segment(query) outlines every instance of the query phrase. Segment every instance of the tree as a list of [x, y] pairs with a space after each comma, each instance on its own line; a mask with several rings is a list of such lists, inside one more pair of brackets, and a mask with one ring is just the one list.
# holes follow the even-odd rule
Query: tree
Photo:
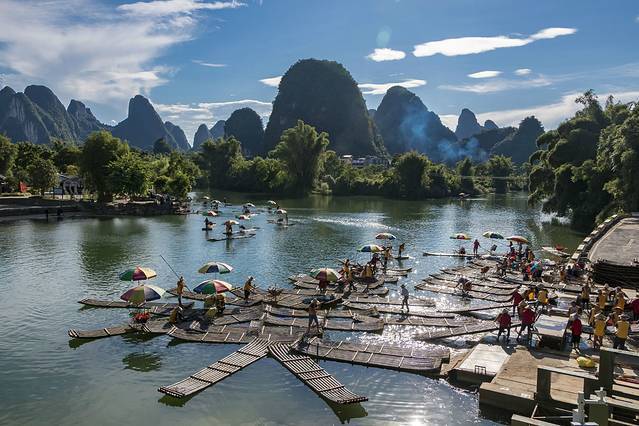
[[83, 148], [80, 160], [80, 168], [82, 173], [85, 178], [86, 184], [97, 192], [99, 202], [107, 202], [112, 200], [113, 190], [110, 178], [110, 174], [109, 165], [129, 152], [129, 146], [118, 139], [114, 137], [107, 131], [93, 132], [86, 141]]
[[0, 134], [0, 175], [7, 176], [11, 170], [18, 153], [18, 149], [17, 146], [11, 143], [10, 139]]
[[468, 157], [463, 158], [465, 159], [459, 161], [456, 165], [456, 170], [458, 174], [461, 178], [460, 183], [460, 187], [462, 192], [470, 194], [474, 194], [476, 190], [473, 179], [474, 169], [471, 159]]
[[54, 163], [50, 160], [39, 157], [34, 160], [34, 162], [28, 166], [27, 172], [29, 177], [29, 182], [32, 187], [40, 192], [41, 196], [44, 196], [45, 191], [52, 188], [58, 184], [58, 173]]
[[299, 195], [307, 195], [313, 187], [319, 171], [321, 157], [329, 143], [328, 136], [325, 132], [318, 134], [314, 127], [306, 124], [302, 121], [298, 120], [296, 126], [284, 131], [280, 141], [269, 155], [282, 161], [283, 162], [291, 180], [292, 191]]
[[425, 173], [430, 164], [430, 162], [427, 157], [414, 151], [412, 151], [401, 155], [397, 158], [394, 165], [398, 194], [399, 195], [413, 199], [422, 197], [424, 194], [424, 187], [428, 185], [427, 178]]
[[177, 172], [168, 182], [168, 186], [167, 187], [169, 194], [179, 199], [185, 199], [192, 188], [190, 178], [185, 173], [181, 172]]
[[512, 160], [508, 157], [498, 155], [490, 157], [486, 164], [488, 173], [493, 177], [493, 186], [497, 193], [505, 193], [508, 188], [508, 182], [506, 178], [510, 177], [515, 169]]
[[79, 165], [81, 153], [81, 149], [75, 145], [58, 139], [54, 139], [51, 145], [52, 153], [52, 160], [57, 168], [62, 172], [67, 172], [67, 168], [70, 166], [75, 166]]
[[231, 170], [236, 163], [243, 161], [240, 144], [237, 140], [233, 138], [228, 139], [208, 140], [203, 143], [201, 147], [201, 152], [197, 158], [201, 169], [206, 173], [209, 189], [216, 188], [228, 188], [231, 183]]
[[173, 151], [171, 147], [168, 143], [164, 138], [160, 138], [154, 142], [153, 149], [153, 153], [156, 154], [160, 155], [169, 154]]
[[141, 195], [147, 192], [150, 186], [148, 167], [138, 154], [133, 152], [129, 152], [112, 161], [107, 165], [109, 184], [110, 188], [113, 193], [124, 194], [131, 196]]
[[51, 159], [52, 156], [52, 152], [47, 146], [34, 144], [30, 142], [19, 142], [17, 145], [18, 151], [14, 162], [13, 175], [17, 180], [26, 182], [29, 181], [29, 177], [28, 168], [33, 164], [35, 164], [38, 159]]

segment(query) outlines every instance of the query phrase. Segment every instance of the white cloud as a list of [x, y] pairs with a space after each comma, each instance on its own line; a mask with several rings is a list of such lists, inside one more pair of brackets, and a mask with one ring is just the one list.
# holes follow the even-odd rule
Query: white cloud
[[375, 48], [372, 54], [367, 55], [367, 59], [368, 58], [376, 62], [400, 60], [405, 58], [406, 54], [405, 52], [388, 48]]
[[[559, 101], [548, 104], [516, 109], [492, 111], [478, 114], [476, 116], [480, 122], [489, 119], [493, 120], [503, 126], [511, 125], [516, 127], [523, 118], [533, 115], [541, 121], [546, 129], [551, 129], [556, 128], [558, 124], [571, 116], [583, 106], [575, 103], [575, 98], [582, 94], [576, 92], [563, 95]], [[635, 101], [639, 100], [639, 91], [622, 91], [615, 93], [609, 93], [597, 95], [600, 100], [605, 100], [608, 96], [612, 94], [617, 101], [626, 102]]]
[[532, 72], [532, 70], [528, 68], [521, 68], [516, 70], [515, 69], [514, 73], [519, 76], [523, 76], [528, 75]]
[[476, 79], [491, 78], [499, 76], [502, 72], [501, 71], [487, 70], [486, 71], [482, 71], [473, 73], [472, 74], [468, 74], [468, 77]]
[[[200, 18], [183, 15], [201, 9], [212, 9], [212, 3], [170, 1], [165, 4], [157, 2], [125, 4], [115, 9], [89, 0], [65, 0], [47, 3], [45, 7], [37, 1], [2, 0], [0, 6], [0, 65], [10, 70], [5, 76], [6, 83], [20, 90], [23, 82], [47, 84], [64, 102], [72, 98], [103, 104], [126, 100], [137, 93], [148, 95], [152, 89], [166, 83], [176, 70], [158, 63], [158, 59], [170, 48], [192, 39]], [[144, 12], [150, 3], [158, 7], [158, 12]]]
[[246, 4], [235, 1], [218, 1], [210, 2], [198, 0], [154, 0], [154, 1], [130, 3], [118, 6], [117, 9], [130, 15], [142, 17], [161, 17], [173, 15], [188, 14], [201, 10], [212, 10], [231, 9], [244, 6]]
[[363, 95], [381, 95], [385, 94], [387, 90], [394, 86], [401, 86], [407, 88], [413, 88], [423, 86], [427, 84], [427, 81], [423, 80], [415, 79], [405, 80], [400, 82], [382, 83], [368, 83], [358, 84], [358, 86], [362, 91]]
[[417, 57], [434, 56], [432, 55], [441, 54], [445, 56], [452, 56], [474, 54], [490, 51], [501, 48], [518, 47], [526, 45], [538, 40], [545, 39], [549, 39], [565, 35], [573, 34], [578, 30], [574, 28], [546, 28], [528, 37], [522, 38], [502, 35], [489, 37], [468, 37], [454, 38], [428, 42], [414, 46], [413, 54]]
[[524, 89], [548, 86], [553, 83], [550, 79], [543, 77], [533, 78], [535, 79], [521, 80], [498, 79], [480, 83], [472, 84], [449, 85], [449, 84], [437, 86], [441, 89], [448, 90], [481, 94], [498, 92], [516, 89]]
[[454, 114], [442, 114], [444, 115], [439, 115], [440, 119], [444, 125], [450, 129], [454, 130], [456, 127], [458, 122], [459, 116]]
[[229, 66], [227, 64], [219, 63], [212, 63], [206, 62], [199, 60], [193, 60], [192, 62], [206, 67], [215, 68], [220, 68]]
[[155, 108], [164, 120], [169, 120], [178, 125], [184, 130], [190, 142], [191, 142], [199, 124], [205, 123], [210, 129], [218, 120], [227, 119], [235, 110], [240, 108], [249, 107], [256, 111], [262, 118], [265, 126], [272, 109], [272, 103], [250, 99], [244, 99], [243, 100], [216, 102], [206, 102], [187, 104], [175, 103], [177, 104], [168, 104], [154, 103]]
[[279, 87], [280, 82], [282, 78], [282, 76], [275, 76], [277, 77], [272, 77], [258, 80], [262, 83], [268, 86], [275, 87]]

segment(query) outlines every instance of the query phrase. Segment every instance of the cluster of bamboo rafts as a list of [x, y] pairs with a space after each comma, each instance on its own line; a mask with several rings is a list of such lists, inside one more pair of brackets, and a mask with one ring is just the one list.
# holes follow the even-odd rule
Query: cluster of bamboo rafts
[[[399, 277], [409, 274], [411, 268], [387, 270], [370, 283], [358, 281], [351, 290], [341, 290], [333, 283], [323, 292], [318, 291], [318, 281], [306, 275], [294, 275], [289, 278], [293, 285], [274, 292], [255, 289], [246, 301], [239, 289], [232, 290], [225, 311], [212, 318], [207, 317], [207, 309], [196, 307], [192, 302], [184, 303], [179, 320], [170, 322], [171, 314], [178, 307], [176, 303], [149, 303], [137, 306], [118, 301], [84, 299], [79, 303], [98, 308], [129, 308], [146, 309], [152, 316], [143, 324], [124, 323], [95, 330], [68, 330], [72, 339], [96, 339], [131, 333], [164, 334], [174, 339], [192, 342], [245, 344], [248, 349], [241, 349], [228, 357], [173, 385], [161, 387], [160, 391], [174, 397], [184, 397], [200, 391], [267, 355], [272, 356], [324, 398], [340, 404], [361, 402], [363, 397], [351, 393], [318, 366], [313, 367], [314, 359], [324, 359], [428, 375], [439, 374], [442, 363], [449, 358], [449, 350], [444, 346], [396, 346], [385, 343], [383, 331], [387, 327], [410, 326], [409, 332], [415, 340], [425, 341], [496, 330], [496, 323], [472, 317], [475, 312], [489, 311], [509, 306], [512, 295], [523, 283], [512, 277], [498, 277], [492, 273], [484, 274], [480, 272], [487, 263], [468, 262], [464, 267], [443, 270], [426, 278], [415, 286], [415, 290], [439, 293], [480, 300], [475, 305], [437, 310], [433, 298], [411, 297], [409, 313], [402, 309], [400, 299], [389, 296], [388, 284], [396, 284]], [[325, 331], [381, 334], [380, 344], [328, 340], [324, 335]], [[308, 308], [313, 299], [319, 303], [318, 316], [321, 327], [308, 329]], [[463, 292], [457, 287], [457, 278], [460, 274], [476, 282], [471, 291]], [[204, 300], [207, 295], [183, 292], [183, 299]]]

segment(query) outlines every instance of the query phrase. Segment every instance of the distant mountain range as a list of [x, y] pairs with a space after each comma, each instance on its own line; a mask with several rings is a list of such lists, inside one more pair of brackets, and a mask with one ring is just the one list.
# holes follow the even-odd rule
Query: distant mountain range
[[454, 132], [444, 125], [436, 113], [429, 110], [416, 94], [400, 86], [392, 87], [387, 91], [377, 109], [367, 109], [360, 90], [349, 72], [339, 63], [325, 60], [305, 59], [293, 64], [282, 78], [272, 112], [265, 129], [258, 114], [248, 108], [237, 110], [226, 120], [220, 120], [211, 127], [201, 123], [194, 136], [192, 148], [180, 127], [168, 121], [164, 122], [148, 100], [139, 94], [129, 101], [127, 118], [114, 126], [101, 123], [82, 102], [72, 99], [66, 109], [52, 91], [44, 86], [30, 85], [23, 92], [16, 92], [8, 86], [0, 90], [0, 132], [15, 141], [29, 141], [44, 145], [55, 138], [81, 143], [91, 132], [104, 129], [140, 149], [151, 151], [155, 142], [162, 138], [173, 148], [185, 151], [191, 149], [198, 150], [205, 140], [233, 136], [241, 142], [246, 155], [264, 155], [277, 144], [283, 131], [294, 126], [297, 120], [302, 120], [329, 134], [330, 148], [340, 154], [388, 156], [414, 150], [425, 154], [434, 161], [453, 163], [467, 157], [480, 162], [495, 154], [510, 156], [515, 163], [523, 163], [536, 149], [535, 140], [544, 131], [541, 123], [533, 117], [525, 118], [518, 128], [511, 127], [501, 128], [490, 119], [480, 125], [474, 113], [466, 108], [462, 109]]

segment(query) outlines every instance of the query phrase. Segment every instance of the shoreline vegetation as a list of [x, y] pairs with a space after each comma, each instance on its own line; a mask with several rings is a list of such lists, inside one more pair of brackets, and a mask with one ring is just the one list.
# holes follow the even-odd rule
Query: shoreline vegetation
[[184, 152], [175, 150], [163, 139], [156, 140], [152, 153], [135, 148], [104, 130], [90, 134], [82, 145], [56, 140], [46, 146], [27, 142], [14, 143], [0, 134], [0, 173], [4, 192], [16, 191], [23, 182], [42, 195], [59, 185], [59, 173], [82, 178], [83, 193], [104, 207], [114, 200], [156, 201], [158, 205], [184, 202], [193, 189], [201, 191], [219, 190], [286, 197], [303, 197], [312, 193], [339, 196], [381, 196], [391, 199], [415, 200], [473, 196], [487, 193], [528, 190], [530, 205], [541, 204], [543, 211], [569, 218], [571, 227], [577, 230], [587, 230], [611, 214], [639, 210], [639, 190], [634, 183], [639, 175], [639, 113], [634, 103], [623, 104], [610, 97], [603, 108], [591, 90], [575, 100], [584, 107], [556, 129], [545, 132], [537, 140], [538, 150], [522, 165], [516, 166], [510, 157], [493, 155], [483, 162], [473, 162], [468, 156], [454, 164], [436, 163], [423, 154], [413, 151], [396, 154], [387, 164], [358, 167], [343, 160], [335, 151], [329, 150], [330, 136], [299, 120], [294, 126], [284, 131], [275, 147], [264, 157], [245, 158], [241, 141], [233, 137], [206, 140], [197, 151]]

